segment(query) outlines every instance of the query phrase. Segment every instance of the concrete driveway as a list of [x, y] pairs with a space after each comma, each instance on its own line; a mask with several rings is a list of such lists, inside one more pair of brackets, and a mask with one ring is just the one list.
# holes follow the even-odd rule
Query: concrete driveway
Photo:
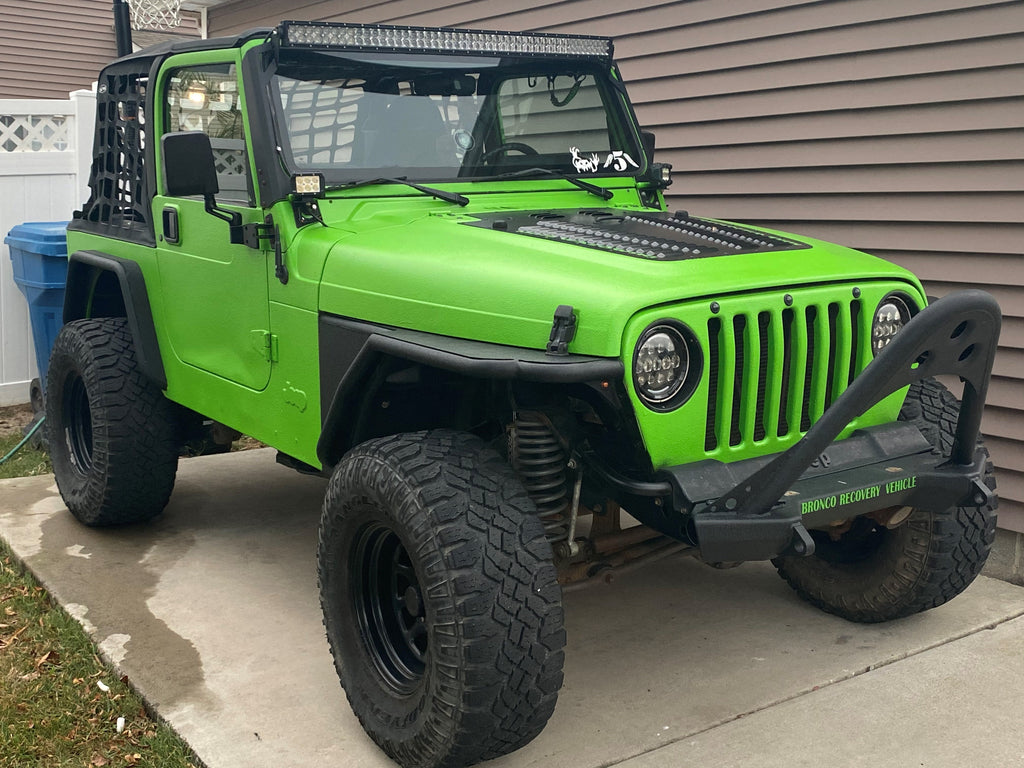
[[[718, 572], [682, 556], [565, 596], [569, 638], [564, 689], [550, 724], [537, 740], [519, 752], [491, 763], [495, 768], [713, 765], [718, 766], [1024, 766], [1024, 731], [1019, 724], [1024, 672], [1024, 588], [983, 577], [947, 606], [887, 625], [861, 626], [824, 614], [800, 602], [767, 563]], [[315, 540], [324, 481], [301, 476], [275, 464], [273, 450], [261, 450], [182, 461], [175, 493], [165, 515], [149, 525], [107, 531], [87, 530], [66, 513], [51, 476], [0, 481], [0, 534], [65, 607], [84, 624], [104, 652], [212, 768], [271, 768], [392, 765], [362, 733], [337, 681], [322, 629], [316, 589]]]

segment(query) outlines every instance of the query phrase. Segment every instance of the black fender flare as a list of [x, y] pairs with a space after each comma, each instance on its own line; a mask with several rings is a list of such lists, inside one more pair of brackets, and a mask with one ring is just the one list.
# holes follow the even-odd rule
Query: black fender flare
[[363, 398], [375, 372], [385, 358], [396, 358], [478, 379], [568, 384], [623, 379], [624, 367], [621, 359], [578, 355], [554, 356], [539, 350], [515, 347], [384, 326], [321, 314], [319, 325], [322, 430], [316, 453], [325, 468], [334, 466], [353, 444], [354, 414]]
[[91, 250], [79, 250], [69, 255], [63, 318], [64, 323], [89, 317], [93, 290], [101, 273], [108, 272], [114, 275], [120, 288], [130, 331], [133, 338], [137, 360], [143, 374], [162, 389], [166, 389], [167, 382], [145, 281], [141, 268], [136, 262], [109, 254]]

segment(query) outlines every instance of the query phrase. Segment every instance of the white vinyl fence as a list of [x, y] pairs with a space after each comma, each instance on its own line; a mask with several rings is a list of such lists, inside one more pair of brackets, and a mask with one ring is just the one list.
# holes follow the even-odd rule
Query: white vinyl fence
[[[88, 196], [87, 186], [94, 128], [95, 96], [91, 91], [76, 91], [66, 100], [22, 100], [0, 99], [0, 242], [14, 226], [27, 222], [66, 221]], [[0, 406], [29, 402], [29, 382], [37, 374], [27, 302], [13, 279], [13, 271], [8, 247], [3, 245], [0, 261]]]

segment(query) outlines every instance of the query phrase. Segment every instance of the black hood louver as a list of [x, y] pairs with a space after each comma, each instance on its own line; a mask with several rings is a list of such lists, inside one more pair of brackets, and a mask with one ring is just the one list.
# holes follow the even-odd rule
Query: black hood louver
[[582, 209], [574, 212], [558, 211], [537, 211], [512, 214], [485, 214], [466, 224], [582, 246], [651, 260], [673, 261], [748, 253], [803, 249], [807, 244], [770, 235], [752, 229], [690, 216], [684, 212], [668, 213], [648, 213], [595, 209]]

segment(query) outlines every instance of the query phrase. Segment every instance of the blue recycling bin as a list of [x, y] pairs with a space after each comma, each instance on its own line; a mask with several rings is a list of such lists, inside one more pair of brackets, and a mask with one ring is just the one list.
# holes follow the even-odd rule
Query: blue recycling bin
[[63, 309], [67, 271], [67, 250], [66, 229], [68, 222], [28, 222], [15, 226], [3, 240], [9, 247], [15, 282], [28, 300], [34, 347], [41, 386], [45, 389], [49, 355], [63, 322]]

